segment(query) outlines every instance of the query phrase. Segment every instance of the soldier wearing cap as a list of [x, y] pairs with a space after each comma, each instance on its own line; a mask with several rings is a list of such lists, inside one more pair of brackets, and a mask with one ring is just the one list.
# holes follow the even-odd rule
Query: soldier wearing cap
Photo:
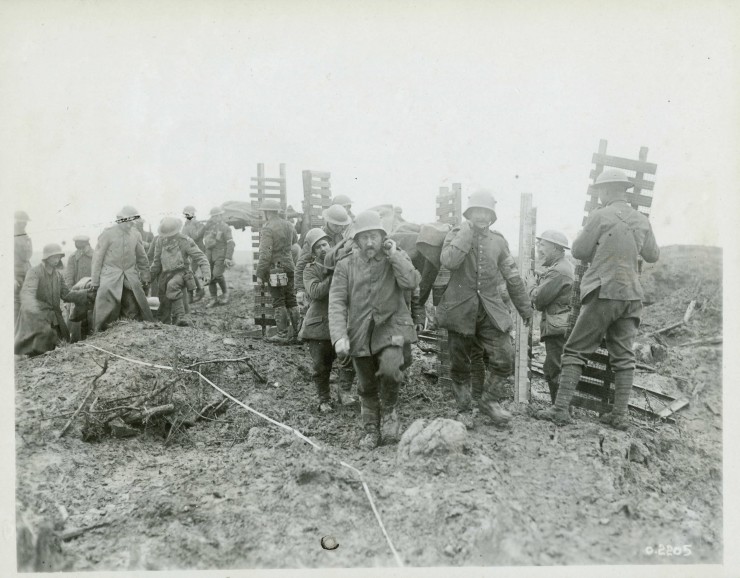
[[421, 279], [407, 254], [398, 248], [394, 240], [386, 239], [387, 234], [377, 213], [368, 211], [359, 214], [355, 221], [355, 245], [348, 256], [337, 261], [329, 295], [329, 321], [331, 340], [340, 359], [351, 356], [357, 374], [364, 436], [360, 442], [361, 448], [372, 449], [382, 441], [386, 443], [398, 441], [400, 426], [396, 408], [403, 370], [411, 364], [411, 343], [417, 341], [412, 319], [405, 299], [405, 291], [415, 289]]
[[15, 308], [14, 315], [14, 319], [17, 320], [20, 309], [20, 293], [26, 274], [31, 269], [30, 259], [33, 251], [31, 239], [26, 232], [27, 224], [30, 220], [28, 214], [24, 211], [15, 211], [14, 216], [14, 302]]
[[469, 428], [473, 427], [470, 372], [470, 358], [473, 345], [477, 341], [486, 351], [491, 377], [483, 383], [483, 390], [478, 405], [480, 411], [492, 419], [495, 425], [506, 426], [512, 416], [498, 405], [496, 391], [504, 388], [513, 367], [513, 349], [509, 333], [513, 322], [508, 308], [503, 302], [499, 287], [503, 279], [514, 304], [525, 323], [531, 322], [532, 310], [524, 284], [518, 273], [516, 264], [510, 254], [508, 244], [502, 235], [489, 229], [497, 219], [495, 208], [496, 201], [489, 192], [480, 191], [471, 195], [464, 216], [466, 221], [450, 231], [445, 238], [440, 258], [441, 265], [451, 270], [451, 277], [437, 311], [439, 326], [448, 329], [453, 390], [459, 413], [457, 418]]
[[61, 301], [85, 304], [88, 299], [88, 291], [70, 291], [61, 273], [62, 265], [61, 260], [65, 256], [59, 244], [49, 244], [43, 248], [42, 263], [32, 268], [27, 272], [20, 294], [21, 306], [15, 333], [14, 346], [15, 354], [37, 355], [54, 349], [60, 340], [69, 340], [69, 333], [63, 319], [60, 305]]
[[325, 266], [324, 260], [332, 245], [331, 237], [321, 228], [313, 228], [306, 234], [306, 246], [312, 253], [313, 259], [304, 269], [303, 275], [306, 291], [311, 301], [300, 332], [300, 338], [308, 342], [313, 366], [313, 379], [316, 385], [319, 399], [319, 409], [323, 414], [332, 411], [329, 379], [332, 366], [336, 356], [330, 337], [328, 316], [329, 294], [333, 270]]
[[571, 291], [574, 277], [574, 266], [565, 256], [565, 250], [569, 249], [567, 237], [559, 231], [547, 230], [537, 237], [537, 251], [545, 270], [538, 278], [530, 272], [524, 279], [534, 308], [542, 313], [540, 329], [540, 340], [545, 343], [546, 357], [543, 368], [544, 375], [550, 392], [552, 403], [555, 402], [560, 375], [561, 360], [570, 310]]
[[[210, 276], [209, 291], [211, 299], [207, 305], [209, 307], [228, 303], [228, 291], [224, 273], [226, 268], [233, 265], [233, 256], [235, 245], [230, 227], [223, 220], [224, 210], [220, 207], [213, 207], [210, 211], [210, 217], [203, 230], [203, 241], [206, 256], [210, 265]], [[222, 292], [221, 297], [217, 296], [219, 286]]]
[[617, 429], [629, 429], [629, 418], [627, 410], [635, 366], [633, 344], [640, 322], [643, 293], [639, 279], [638, 256], [651, 264], [659, 259], [659, 249], [647, 217], [631, 207], [626, 201], [626, 191], [633, 185], [622, 170], [606, 169], [598, 176], [593, 186], [598, 191], [601, 207], [591, 214], [572, 246], [572, 255], [576, 258], [591, 263], [581, 281], [580, 292], [582, 307], [574, 327], [565, 344], [559, 388], [554, 406], [535, 413], [535, 417], [563, 424], [570, 422], [569, 405], [589, 355], [595, 351], [605, 336], [610, 363], [615, 375], [615, 398], [613, 411], [602, 416], [601, 421]]
[[[292, 224], [280, 216], [281, 206], [277, 200], [268, 199], [260, 206], [265, 222], [260, 231], [259, 260], [256, 269], [256, 276], [259, 282], [268, 285], [272, 299], [277, 325], [277, 334], [269, 340], [279, 344], [297, 343], [300, 326], [300, 316], [294, 290], [294, 279], [295, 267], [292, 255], [292, 245], [297, 242], [297, 234]], [[288, 331], [290, 324], [293, 328], [293, 336], [289, 340]]]
[[[185, 221], [182, 227], [181, 233], [193, 240], [201, 251], [205, 254], [205, 247], [203, 243], [203, 239], [205, 224], [195, 218], [196, 214], [195, 206], [189, 205], [183, 209], [183, 214]], [[192, 261], [192, 270], [196, 285], [196, 291], [188, 291], [191, 302], [197, 302], [201, 300], [205, 297], [205, 291], [200, 276], [196, 275], [197, 271], [198, 265], [195, 261]]]
[[121, 316], [133, 319], [154, 320], [147, 301], [146, 294], [150, 280], [149, 264], [140, 234], [134, 227], [134, 223], [139, 217], [138, 211], [130, 206], [125, 206], [117, 213], [116, 224], [104, 230], [98, 238], [92, 261], [91, 272], [91, 287], [96, 293], [94, 313], [94, 331], [100, 331]]
[[165, 217], [160, 223], [154, 251], [154, 258], [151, 267], [152, 276], [157, 276], [159, 284], [158, 293], [160, 301], [159, 317], [162, 322], [187, 327], [193, 325], [186, 316], [185, 305], [185, 292], [196, 287], [191, 264], [198, 266], [205, 285], [210, 281], [210, 264], [204, 253], [200, 250], [193, 239], [181, 233], [182, 222], [174, 217]]
[[[76, 248], [75, 253], [68, 258], [64, 273], [65, 282], [69, 288], [74, 288], [81, 280], [87, 280], [91, 278], [93, 250], [89, 242], [89, 235], [77, 235], [72, 238]], [[68, 324], [71, 342], [76, 342], [85, 339], [93, 327], [93, 315], [92, 308], [82, 307], [72, 305]]]

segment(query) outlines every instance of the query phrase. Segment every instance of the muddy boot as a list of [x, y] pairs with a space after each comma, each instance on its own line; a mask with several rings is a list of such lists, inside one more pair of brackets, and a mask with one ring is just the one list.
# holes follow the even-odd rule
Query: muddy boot
[[330, 413], [333, 411], [333, 407], [330, 401], [324, 401], [319, 404], [319, 411], [323, 414]]
[[345, 367], [338, 364], [337, 371], [337, 380], [338, 384], [337, 391], [341, 404], [345, 406], [350, 406], [357, 405], [359, 401], [358, 397], [352, 394], [352, 386], [355, 374], [351, 362]]
[[275, 313], [277, 328], [277, 334], [266, 339], [269, 342], [282, 345], [286, 345], [289, 341], [288, 336], [288, 326], [289, 322], [287, 309], [284, 307], [279, 307], [275, 309]]
[[293, 329], [293, 334], [290, 339], [289, 344], [296, 345], [300, 343], [298, 336], [300, 329], [301, 323], [300, 314], [298, 306], [288, 309], [290, 323]]
[[551, 381], [547, 381], [547, 383], [549, 390], [551, 398], [551, 402], [554, 406], [557, 396], [558, 386], [558, 382], [557, 380], [553, 380]]
[[472, 400], [471, 399], [471, 387], [469, 381], [463, 382], [458, 382], [453, 379], [452, 382], [452, 388], [459, 412], [462, 413], [469, 412], [471, 409]]
[[465, 412], [459, 412], [456, 417], [456, 420], [463, 424], [468, 430], [472, 430], [475, 426], [474, 422], [473, 413], [472, 411], [467, 411]]
[[373, 449], [378, 446], [380, 441], [379, 420], [379, 404], [378, 399], [374, 396], [361, 396], [361, 418], [363, 426], [364, 435], [359, 444], [360, 448], [365, 449]]
[[600, 417], [600, 421], [620, 430], [628, 430], [631, 425], [631, 421], [629, 417], [628, 404], [633, 382], [633, 370], [620, 370], [615, 372], [615, 399], [613, 411]]
[[201, 286], [194, 291], [193, 296], [191, 300], [192, 304], [200, 301], [205, 297], [205, 291], [203, 287]]
[[493, 401], [501, 401], [509, 398], [510, 396], [508, 386], [508, 382], [506, 378], [497, 379], [494, 375], [490, 375], [484, 383], [484, 390], [486, 385], [490, 388], [490, 392], [492, 396]]
[[209, 289], [210, 299], [206, 306], [207, 308], [211, 308], [219, 304], [217, 297], [217, 287], [216, 282], [211, 282], [209, 285]]
[[490, 379], [484, 382], [484, 388], [481, 399], [478, 405], [481, 412], [487, 416], [493, 421], [494, 425], [504, 427], [508, 425], [512, 417], [510, 413], [505, 410], [497, 403], [494, 391], [500, 390], [506, 382], [506, 378], [498, 375], [492, 375]]
[[165, 324], [171, 324], [172, 320], [171, 315], [172, 308], [172, 304], [170, 300], [162, 298], [160, 299], [160, 303], [158, 311], [158, 317], [161, 322]]
[[573, 423], [567, 410], [563, 411], [554, 406], [544, 409], [534, 410], [532, 413], [532, 417], [541, 420], [551, 421], [557, 425], [564, 425]]
[[383, 413], [381, 420], [381, 436], [383, 444], [391, 444], [398, 443], [400, 436], [400, 421], [398, 417], [396, 408], [395, 407], [391, 410]]
[[185, 308], [183, 302], [183, 298], [181, 297], [173, 302], [172, 307], [172, 324], [182, 327], [193, 327], [185, 312]]

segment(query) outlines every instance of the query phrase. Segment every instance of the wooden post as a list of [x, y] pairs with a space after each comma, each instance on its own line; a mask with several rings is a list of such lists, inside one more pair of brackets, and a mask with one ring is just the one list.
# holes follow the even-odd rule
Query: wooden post
[[[252, 177], [251, 191], [250, 195], [252, 207], [258, 209], [266, 199], [278, 199], [282, 209], [285, 210], [287, 206], [286, 166], [283, 162], [279, 166], [279, 177], [266, 178], [264, 164], [260, 162], [257, 166], [257, 177]], [[255, 324], [261, 326], [263, 338], [266, 334], [267, 326], [276, 325], [275, 317], [272, 305], [272, 301], [268, 287], [257, 284], [256, 268], [259, 258], [260, 231], [262, 224], [258, 227], [252, 227], [253, 266], [254, 302], [254, 316]]]
[[[530, 399], [531, 371], [532, 326], [528, 327], [523, 323], [521, 317], [516, 316], [515, 362], [515, 382], [514, 391], [515, 401], [519, 403], [528, 403]], [[536, 209], [532, 207], [532, 195], [528, 193], [522, 193], [520, 203], [519, 259], [518, 257], [519, 275], [524, 278], [527, 272], [534, 270], [535, 259]]]
[[322, 212], [331, 205], [332, 196], [329, 172], [303, 170], [303, 181], [304, 199], [303, 203], [304, 217], [304, 222], [307, 226], [307, 230], [314, 228], [323, 226], [324, 222]]

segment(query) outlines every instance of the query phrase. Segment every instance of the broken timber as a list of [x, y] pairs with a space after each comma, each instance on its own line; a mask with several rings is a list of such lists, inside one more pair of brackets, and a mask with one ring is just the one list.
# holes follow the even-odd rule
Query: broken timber
[[323, 211], [331, 205], [332, 197], [330, 180], [331, 172], [319, 171], [305, 170], [302, 172], [303, 180], [303, 188], [304, 194], [303, 209], [304, 215], [302, 223], [304, 230], [300, 233], [305, 236], [305, 233], [312, 228], [322, 227], [324, 224]]
[[[646, 175], [655, 175], [658, 165], [646, 162], [648, 151], [647, 147], [641, 147], [638, 160], [606, 155], [607, 141], [602, 139], [599, 144], [598, 152], [593, 155], [592, 160], [594, 167], [589, 174], [593, 182], [589, 185], [582, 224], [585, 225], [588, 216], [599, 207], [598, 191], [593, 185], [598, 177], [606, 167], [621, 169], [627, 172], [629, 180], [635, 184], [632, 192], [627, 192], [626, 199], [631, 206], [645, 215], [649, 216], [653, 198], [654, 180], [648, 180]], [[607, 350], [602, 342], [602, 346], [590, 356], [572, 401], [573, 405], [601, 412], [608, 412], [614, 401], [614, 374], [610, 365]], [[580, 260], [575, 269], [575, 276], [571, 297], [571, 312], [569, 318], [566, 339], [570, 334], [578, 317], [581, 305], [580, 284], [583, 276], [588, 267], [588, 263]], [[641, 270], [642, 261], [638, 261], [638, 269]], [[629, 176], [630, 171], [635, 176]]]
[[[282, 163], [279, 166], [279, 177], [265, 177], [264, 163], [258, 163], [257, 168], [257, 177], [252, 177], [250, 197], [252, 207], [257, 211], [265, 200], [270, 199], [278, 200], [283, 210], [287, 207], [286, 172], [286, 165]], [[272, 300], [268, 287], [257, 283], [256, 269], [259, 258], [260, 231], [262, 223], [260, 223], [260, 227], [252, 228], [253, 266], [254, 302], [254, 319], [255, 325], [261, 326], [263, 338], [266, 333], [267, 327], [276, 325], [275, 316], [272, 304]]]
[[[452, 189], [440, 186], [436, 201], [436, 214], [438, 222], [449, 224], [452, 228], [462, 223], [461, 183], [452, 183]], [[439, 385], [451, 386], [449, 345], [448, 340], [448, 331], [439, 327], [436, 331], [437, 339], [437, 354], [438, 358], [437, 365], [438, 381]], [[433, 302], [437, 305], [450, 279], [450, 271], [442, 266], [433, 285]]]
[[[531, 383], [530, 366], [532, 355], [532, 340], [533, 318], [529, 326], [525, 325], [521, 317], [516, 316], [514, 400], [519, 403], [528, 403], [530, 399], [530, 389]], [[518, 265], [520, 277], [525, 278], [527, 272], [534, 270], [535, 258], [536, 208], [532, 208], [532, 195], [528, 193], [521, 193], [520, 212], [519, 252]]]

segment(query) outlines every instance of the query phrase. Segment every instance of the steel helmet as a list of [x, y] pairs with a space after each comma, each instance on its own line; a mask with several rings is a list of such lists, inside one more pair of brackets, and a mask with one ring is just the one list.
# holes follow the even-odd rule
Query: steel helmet
[[175, 217], [164, 217], [160, 223], [158, 230], [158, 234], [163, 237], [171, 237], [175, 235], [180, 232], [182, 225], [181, 220]]
[[601, 172], [595, 180], [594, 187], [598, 187], [601, 185], [612, 183], [620, 183], [624, 185], [625, 189], [633, 187], [635, 185], [628, 178], [625, 172], [619, 169], [610, 168]]
[[332, 205], [342, 205], [340, 206], [352, 205], [353, 203], [349, 196], [342, 194], [340, 194], [335, 196], [332, 200]]
[[73, 237], [73, 242], [89, 242], [90, 238], [89, 236], [85, 235], [77, 235]]
[[61, 245], [54, 243], [44, 245], [42, 257], [42, 260], [45, 260], [50, 257], [54, 255], [59, 255], [63, 257], [65, 254], [62, 249]]
[[218, 207], [213, 207], [210, 211], [210, 215], [211, 217], [225, 214], [225, 212], [223, 208], [216, 206]]
[[322, 228], [314, 228], [309, 230], [305, 238], [305, 242], [311, 252], [313, 252], [314, 245], [320, 240], [324, 238], [331, 239]]
[[483, 208], [489, 210], [493, 213], [494, 221], [497, 219], [495, 209], [496, 205], [496, 201], [491, 193], [480, 191], [469, 195], [468, 204], [463, 214], [467, 219], [469, 210], [473, 208]]
[[196, 212], [195, 207], [191, 205], [187, 205], [183, 210], [183, 214], [187, 217], [194, 217]]
[[545, 230], [541, 235], [536, 237], [536, 239], [548, 241], [565, 249], [569, 249], [568, 239], [564, 234], [558, 231], [554, 230]]
[[24, 222], [29, 222], [30, 218], [26, 212], [22, 210], [18, 210], [20, 211], [15, 211], [14, 215], [14, 219], [15, 221]]
[[120, 221], [126, 221], [136, 219], [140, 217], [139, 213], [134, 207], [130, 206], [125, 206], [116, 214], [116, 219]]
[[383, 236], [387, 236], [387, 232], [383, 225], [379, 214], [374, 211], [365, 211], [357, 215], [354, 224], [354, 237], [356, 238], [360, 233], [372, 230], [378, 230], [382, 232]]
[[267, 211], [280, 212], [282, 209], [281, 205], [279, 201], [275, 199], [266, 199], [258, 209], [262, 211]]
[[345, 208], [340, 204], [335, 203], [323, 211], [322, 215], [325, 221], [332, 224], [340, 226], [345, 226], [351, 224], [351, 220]]

